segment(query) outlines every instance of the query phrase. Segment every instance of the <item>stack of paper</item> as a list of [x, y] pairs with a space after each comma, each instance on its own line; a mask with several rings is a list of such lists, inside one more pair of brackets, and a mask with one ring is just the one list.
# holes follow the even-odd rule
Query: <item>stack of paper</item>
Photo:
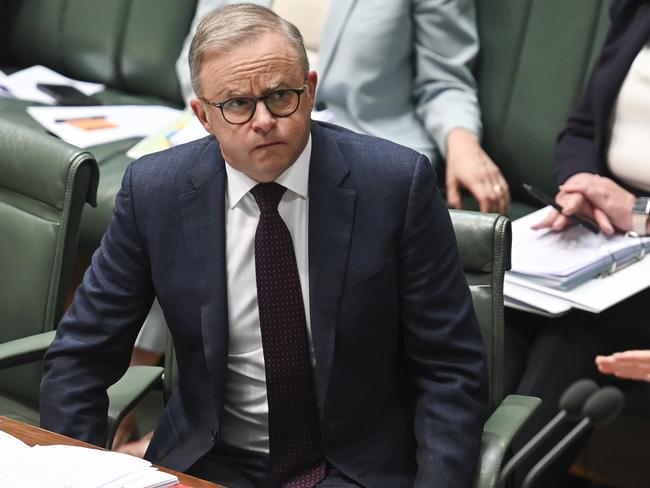
[[79, 90], [87, 95], [93, 95], [103, 90], [104, 86], [103, 84], [80, 81], [66, 77], [44, 66], [36, 65], [9, 75], [0, 76], [0, 87], [5, 95], [10, 95], [16, 98], [21, 99], [48, 104], [55, 104], [56, 102], [53, 98], [42, 91], [37, 86], [38, 83], [60, 84], [71, 86]]
[[25, 488], [167, 488], [179, 484], [176, 476], [156, 470], [148, 461], [129, 455], [113, 452], [75, 446], [59, 445], [30, 447], [7, 433], [0, 431], [0, 471], [4, 485]]
[[532, 225], [542, 220], [551, 209], [547, 207], [513, 222], [512, 269], [506, 273], [504, 291], [506, 305], [512, 307], [549, 315], [559, 315], [573, 308], [577, 308], [597, 313], [650, 286], [650, 259], [642, 259], [650, 247], [650, 238], [629, 237], [618, 235], [609, 238], [601, 234], [596, 235], [578, 225], [559, 233], [543, 230], [536, 231], [531, 229]]
[[79, 107], [75, 106], [35, 107], [28, 107], [27, 111], [33, 117], [46, 129], [70, 144], [83, 148], [118, 140], [145, 136], [160, 129], [178, 117], [181, 111], [176, 109], [162, 106], [134, 105], [120, 105], [118, 106], [103, 106]]
[[551, 208], [547, 207], [517, 220], [513, 224], [512, 267], [510, 274], [544, 285], [565, 290], [571, 289], [597, 276], [613, 272], [643, 257], [650, 248], [650, 238], [629, 237], [624, 235], [616, 235], [608, 237], [603, 234], [594, 234], [581, 226], [575, 225], [561, 232], [554, 232], [547, 229], [534, 231], [530, 226], [541, 221]]
[[[83, 148], [119, 140], [147, 136], [158, 131], [175, 120], [183, 112], [164, 106], [140, 105], [122, 105], [112, 106], [103, 105], [99, 106], [49, 106], [27, 107], [28, 113], [47, 130], [70, 144]], [[0, 72], [0, 96], [16, 98], [51, 105], [57, 103], [53, 98], [38, 88], [38, 83], [57, 84], [71, 86], [88, 95], [96, 94], [104, 89], [104, 85], [71, 79], [43, 66], [36, 65], [9, 75]]]

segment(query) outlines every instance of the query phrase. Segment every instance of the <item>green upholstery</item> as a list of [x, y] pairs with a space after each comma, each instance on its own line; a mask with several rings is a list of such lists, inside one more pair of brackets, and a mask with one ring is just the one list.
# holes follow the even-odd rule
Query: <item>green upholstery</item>
[[73, 78], [104, 83], [111, 89], [127, 93], [158, 97], [162, 101], [178, 105], [182, 103], [176, 78], [174, 66], [194, 13], [196, 0], [110, 0], [3, 0], [0, 38], [3, 48], [0, 54], [0, 66], [16, 69], [41, 64]]
[[[54, 329], [62, 315], [79, 234], [80, 220], [85, 201], [94, 205], [99, 174], [97, 164], [92, 155], [39, 132], [0, 119], [0, 276], [5, 277], [0, 284], [0, 414], [38, 426], [38, 395], [42, 373], [41, 360], [55, 333]], [[159, 382], [162, 368], [134, 367], [129, 369], [124, 378], [109, 390], [109, 440], [113, 437], [115, 427], [128, 408]], [[137, 382], [140, 390], [135, 395], [129, 386]]]
[[479, 31], [481, 46], [478, 65], [476, 70], [484, 131], [483, 141], [487, 152], [501, 169], [511, 188], [513, 199], [511, 218], [517, 218], [540, 206], [525, 194], [521, 184], [526, 181], [553, 196], [557, 191], [553, 174], [555, 141], [580, 93], [595, 57], [599, 51], [608, 27], [609, 0], [477, 0]]
[[475, 482], [475, 488], [488, 488], [496, 486], [501, 467], [511, 441], [540, 403], [538, 398], [513, 395], [503, 398], [504, 336], [503, 289], [504, 273], [510, 266], [511, 233], [510, 222], [505, 216], [467, 211], [451, 210], [450, 213], [466, 277], [469, 284], [475, 310], [483, 337], [487, 354], [490, 392], [490, 409], [492, 413], [485, 426], [482, 439], [480, 463]]
[[472, 295], [474, 307], [485, 343], [490, 377], [490, 406], [492, 410], [500, 404], [503, 398], [504, 315], [503, 308], [503, 278], [505, 270], [510, 268], [510, 253], [511, 239], [510, 222], [506, 217], [490, 214], [467, 211], [450, 210], [451, 216], [464, 270]]
[[[70, 283], [73, 260], [77, 245], [81, 213], [85, 202], [94, 203], [98, 177], [97, 164], [92, 156], [58, 140], [23, 127], [0, 120], [0, 276], [4, 277], [0, 284], [0, 344], [22, 338], [34, 338], [53, 329], [62, 315], [67, 290]], [[40, 375], [40, 364], [28, 364], [0, 372], [0, 413], [34, 421], [33, 413], [37, 408]], [[6, 349], [0, 349], [0, 357], [8, 361]], [[12, 409], [5, 409], [5, 401], [11, 399]], [[18, 352], [27, 353], [19, 348]]]
[[[69, 77], [106, 84], [108, 88], [97, 96], [104, 104], [161, 104], [181, 108], [182, 100], [175, 71], [175, 64], [194, 14], [196, 0], [3, 0], [0, 5], [0, 70], [10, 72], [37, 64], [42, 64]], [[89, 148], [98, 162], [102, 176], [97, 192], [97, 208], [85, 210], [81, 224], [80, 247], [90, 254], [97, 247], [108, 223], [125, 168], [131, 160], [126, 153], [139, 139], [129, 139]], [[0, 117], [44, 133], [44, 129], [24, 111], [32, 103], [0, 98]]]

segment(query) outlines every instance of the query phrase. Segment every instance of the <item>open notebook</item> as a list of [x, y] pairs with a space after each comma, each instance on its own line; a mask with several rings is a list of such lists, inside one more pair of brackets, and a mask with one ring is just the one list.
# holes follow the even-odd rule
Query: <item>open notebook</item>
[[650, 258], [644, 259], [646, 251], [650, 250], [650, 238], [629, 237], [619, 235], [608, 238], [602, 234], [596, 235], [577, 225], [560, 233], [543, 230], [535, 231], [529, 227], [542, 220], [549, 210], [548, 207], [512, 222], [512, 270], [506, 272], [504, 287], [504, 302], [506, 306], [544, 315], [557, 316], [576, 308], [594, 313], [598, 313], [650, 286]]
[[534, 230], [529, 227], [545, 218], [551, 207], [547, 207], [513, 222], [512, 261], [511, 276], [522, 278], [543, 285], [564, 290], [570, 290], [595, 277], [613, 273], [643, 258], [650, 249], [650, 237], [635, 237], [621, 234], [608, 237], [603, 234], [593, 234], [581, 226], [575, 225], [561, 233], [548, 230]]

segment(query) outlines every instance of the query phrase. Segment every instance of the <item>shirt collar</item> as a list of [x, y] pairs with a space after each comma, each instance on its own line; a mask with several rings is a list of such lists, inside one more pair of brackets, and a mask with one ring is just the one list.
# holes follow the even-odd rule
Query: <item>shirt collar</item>
[[[306, 199], [308, 195], [308, 180], [312, 142], [310, 133], [307, 143], [305, 147], [295, 162], [273, 181], [280, 184], [296, 194], [302, 199]], [[235, 169], [226, 161], [225, 167], [227, 175], [227, 188], [228, 202], [231, 209], [234, 208], [247, 193], [259, 183], [257, 181], [242, 172]]]

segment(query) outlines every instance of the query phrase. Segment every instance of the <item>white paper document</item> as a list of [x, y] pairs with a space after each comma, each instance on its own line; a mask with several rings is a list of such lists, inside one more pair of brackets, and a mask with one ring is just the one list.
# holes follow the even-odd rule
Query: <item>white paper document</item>
[[191, 110], [181, 111], [176, 118], [159, 130], [153, 133], [137, 143], [127, 152], [127, 156], [136, 159], [142, 156], [159, 151], [181, 144], [202, 138], [208, 135], [198, 119]]
[[164, 106], [136, 105], [120, 105], [118, 106], [63, 107], [28, 107], [27, 111], [33, 117], [46, 129], [70, 144], [83, 148], [114, 141], [136, 137], [144, 137], [159, 130], [177, 118], [182, 111]]
[[13, 98], [13, 96], [11, 92], [7, 86], [7, 79], [8, 77], [4, 72], [0, 71], [0, 97]]
[[169, 488], [179, 483], [176, 476], [159, 471], [147, 461], [130, 455], [78, 446], [59, 445], [30, 447], [9, 434], [0, 431], [0, 470], [3, 486], [12, 486], [24, 488]]
[[[512, 248], [512, 271], [506, 271], [504, 287], [504, 302], [506, 306], [552, 316], [560, 315], [574, 308], [598, 313], [650, 286], [650, 258], [644, 258], [644, 245], [648, 245], [648, 239], [630, 238], [620, 235], [608, 238], [601, 234], [597, 235], [577, 226], [560, 233], [551, 233], [547, 231], [533, 231], [529, 226], [539, 221], [549, 212], [546, 208], [515, 221], [512, 226], [513, 237]], [[546, 280], [550, 276], [556, 279], [576, 273], [590, 273], [581, 283], [568, 289], [561, 289], [555, 281], [551, 287]], [[627, 249], [630, 254], [621, 259], [620, 249]], [[606, 257], [605, 264], [599, 264], [604, 251]], [[598, 269], [613, 271], [599, 275]]]
[[512, 247], [512, 267], [509, 273], [551, 287], [569, 290], [597, 276], [631, 264], [650, 250], [650, 238], [628, 237], [621, 234], [608, 237], [603, 234], [594, 234], [581, 226], [575, 225], [561, 232], [554, 232], [549, 229], [535, 230], [531, 229], [532, 225], [541, 221], [549, 213], [550, 207], [546, 207], [513, 222], [512, 227], [513, 236]]
[[60, 84], [67, 85], [76, 88], [87, 95], [92, 95], [101, 91], [106, 87], [102, 84], [87, 82], [72, 79], [58, 73], [44, 66], [39, 65], [35, 65], [25, 69], [4, 77], [0, 81], [0, 86], [4, 87], [7, 93], [16, 98], [48, 104], [56, 104], [56, 100], [42, 91], [37, 87], [37, 83]]
[[20, 440], [0, 430], [0, 473], [5, 473], [19, 462], [31, 448]]

